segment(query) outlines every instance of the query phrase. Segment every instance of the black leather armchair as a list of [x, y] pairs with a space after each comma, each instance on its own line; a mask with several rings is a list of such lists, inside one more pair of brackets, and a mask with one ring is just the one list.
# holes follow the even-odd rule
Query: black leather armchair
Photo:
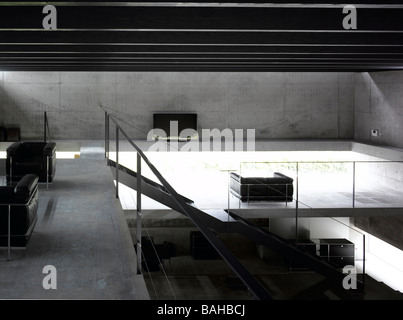
[[30, 174], [25, 176], [16, 184], [8, 184], [4, 186], [0, 186], [0, 247], [7, 247], [8, 249], [12, 247], [26, 247], [36, 224], [37, 219], [38, 201], [38, 175]]
[[52, 183], [56, 170], [56, 142], [15, 142], [7, 148], [6, 171], [7, 181], [17, 181], [27, 174], [34, 174], [38, 176], [40, 182]]

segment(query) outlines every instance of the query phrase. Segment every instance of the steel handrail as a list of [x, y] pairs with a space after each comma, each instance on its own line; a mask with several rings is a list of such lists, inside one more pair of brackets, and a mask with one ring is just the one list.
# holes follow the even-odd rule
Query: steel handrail
[[[206, 238], [233, 270], [253, 293], [257, 299], [268, 300], [272, 298], [264, 288], [249, 272], [230, 251], [217, 237], [215, 233], [195, 214], [184, 200], [153, 165], [144, 153], [132, 140], [117, 122], [114, 116], [105, 112], [105, 122], [108, 126], [105, 131], [105, 142], [109, 137], [109, 118], [113, 121], [116, 126], [117, 165], [116, 169], [118, 173], [118, 146], [119, 132], [121, 132], [125, 138], [136, 151], [139, 157], [145, 162], [152, 172], [171, 195], [183, 213], [190, 218]], [[108, 149], [104, 154], [109, 156], [109, 143], [105, 144]], [[141, 191], [137, 190], [137, 194], [141, 194]], [[139, 177], [138, 181], [142, 180], [140, 175]], [[118, 186], [118, 181], [116, 181], [116, 186]]]

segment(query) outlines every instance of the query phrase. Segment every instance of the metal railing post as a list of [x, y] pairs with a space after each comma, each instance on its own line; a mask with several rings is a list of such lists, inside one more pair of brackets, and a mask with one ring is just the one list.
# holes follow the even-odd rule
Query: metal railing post
[[9, 203], [8, 208], [8, 237], [7, 254], [7, 259], [9, 262], [10, 258], [11, 242], [11, 206]]
[[141, 219], [142, 213], [141, 194], [142, 196], [141, 182], [142, 178], [141, 173], [141, 157], [139, 153], [137, 153], [137, 213], [136, 226], [137, 248], [137, 274], [141, 274], [142, 251], [141, 248], [142, 248], [141, 233], [141, 226], [142, 222]]
[[366, 252], [365, 238], [365, 234], [363, 234], [363, 276], [362, 281], [363, 285], [363, 289], [365, 292], [365, 286], [366, 270], [365, 272], [366, 257], [365, 250]]
[[104, 115], [104, 127], [105, 125], [104, 132], [104, 157], [107, 158], [107, 145], [106, 147], [107, 143], [107, 113], [105, 110]]
[[354, 160], [353, 165], [353, 187], [352, 202], [352, 207], [355, 208], [355, 177], [356, 163]]
[[[227, 222], [231, 221], [230, 220], [231, 196], [231, 173], [237, 171], [234, 169], [223, 170], [226, 171], [227, 171], [228, 177], [227, 185], [228, 189], [227, 196], [227, 211], [228, 209], [227, 216]], [[230, 229], [230, 225], [228, 222], [228, 230]], [[240, 207], [240, 201], [239, 203], [239, 209]]]
[[119, 129], [120, 128], [116, 127], [116, 198], [119, 198], [119, 162]]
[[229, 225], [230, 209], [230, 196], [231, 180], [231, 171], [228, 171], [228, 185], [227, 200], [227, 204], [228, 210], [227, 215], [228, 213], [227, 217], [228, 227], [229, 230]]
[[47, 114], [45, 110], [44, 115], [44, 141], [46, 144], [47, 140], [47, 130], [46, 132], [47, 126]]
[[46, 190], [49, 190], [49, 177], [50, 165], [49, 156], [47, 156], [47, 160], [46, 165], [47, 166], [46, 173], [47, 177], [46, 178]]
[[296, 215], [295, 232], [295, 236], [297, 246], [298, 244], [298, 217], [299, 211], [298, 213], [299, 207], [299, 183], [298, 179], [299, 173], [299, 164], [297, 161], [296, 166]]
[[9, 169], [10, 181], [8, 182], [12, 183], [13, 177], [13, 168], [12, 170], [13, 164], [13, 158], [11, 157], [9, 157]]
[[109, 158], [109, 116], [105, 110], [105, 158]]

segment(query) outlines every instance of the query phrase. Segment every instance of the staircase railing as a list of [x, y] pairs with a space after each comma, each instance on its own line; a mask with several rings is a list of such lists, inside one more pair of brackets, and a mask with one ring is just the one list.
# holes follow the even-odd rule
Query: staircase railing
[[228, 248], [216, 235], [188, 205], [185, 201], [168, 182], [149, 160], [142, 150], [137, 146], [117, 122], [118, 119], [105, 111], [105, 157], [109, 160], [110, 123], [112, 121], [116, 129], [115, 141], [116, 145], [116, 197], [119, 198], [119, 153], [120, 133], [137, 153], [137, 209], [136, 230], [137, 272], [141, 275], [141, 217], [142, 213], [141, 200], [141, 182], [142, 178], [141, 173], [142, 168], [141, 166], [142, 160], [145, 163], [172, 197], [178, 206], [181, 212], [190, 218], [195, 225], [210, 243], [227, 263], [244, 283], [254, 295], [256, 299], [263, 300], [268, 300], [272, 298], [265, 288], [257, 281], [232, 253]]
[[46, 110], [45, 112], [44, 110], [44, 142], [46, 143], [49, 136], [49, 140], [51, 141], [51, 136], [50, 132], [48, 119], [47, 114]]
[[[149, 179], [141, 175], [142, 169], [141, 164], [143, 160], [156, 178], [160, 181], [161, 185], [156, 184], [152, 186], [164, 191], [159, 195], [164, 198], [169, 198], [170, 203], [169, 207], [189, 217], [210, 243], [258, 299], [271, 299], [265, 288], [246, 270], [210, 228], [214, 230], [224, 230], [210, 220], [206, 220], [206, 213], [189, 204], [185, 197], [179, 195], [149, 160], [141, 149], [129, 137], [119, 124], [125, 122], [117, 117], [109, 114], [105, 111], [105, 154], [112, 171], [115, 175], [116, 185], [116, 197], [119, 198], [119, 183], [128, 185], [137, 191], [137, 236], [136, 243], [138, 264], [137, 262], [138, 273], [141, 273], [141, 228], [142, 224], [141, 217], [142, 210], [141, 205], [141, 198], [143, 194], [149, 196]], [[245, 235], [269, 248], [275, 248], [287, 257], [296, 257], [308, 266], [339, 286], [345, 278], [345, 274], [319, 258], [310, 256], [297, 250], [294, 246], [284, 243], [278, 239], [274, 239], [272, 233], [266, 234], [254, 226], [246, 228], [241, 224], [248, 224], [231, 212], [228, 204], [228, 219], [231, 217], [241, 223], [231, 223], [231, 229], [225, 232], [237, 232]], [[119, 163], [120, 137], [124, 138], [137, 153], [137, 172], [125, 172], [129, 169]], [[294, 199], [295, 203], [295, 237], [297, 242], [299, 236], [298, 231], [299, 217], [299, 204], [310, 207], [299, 201], [299, 165], [306, 162], [295, 162], [296, 170], [295, 182], [297, 186]], [[116, 128], [116, 163], [110, 159], [110, 126], [112, 122]], [[362, 238], [363, 254], [363, 279], [357, 292], [363, 292], [365, 285], [365, 234]], [[355, 165], [357, 161], [350, 161], [353, 165], [352, 207], [355, 208], [355, 178], [356, 170]], [[125, 173], [135, 177], [133, 181], [124, 175]], [[285, 163], [289, 166], [290, 162], [273, 162], [277, 163]], [[119, 178], [119, 170], [122, 176]], [[228, 222], [225, 226], [229, 228]], [[339, 160], [333, 163], [340, 163]]]

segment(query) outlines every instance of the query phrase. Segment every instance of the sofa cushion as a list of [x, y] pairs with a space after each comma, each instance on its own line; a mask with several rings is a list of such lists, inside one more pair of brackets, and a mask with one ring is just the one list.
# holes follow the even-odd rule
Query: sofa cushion
[[287, 181], [287, 183], [292, 183], [293, 181], [293, 179], [292, 178], [285, 175], [281, 173], [277, 172], [276, 171], [273, 175], [273, 176]]
[[15, 142], [12, 144], [6, 149], [7, 157], [15, 157], [17, 153], [17, 150], [19, 150], [22, 144], [21, 142]]
[[42, 142], [23, 142], [23, 145], [26, 153], [31, 154], [43, 155], [44, 151], [44, 147], [46, 146], [46, 143]]
[[15, 203], [24, 204], [26, 204], [29, 200], [32, 194], [35, 190], [37, 186], [38, 182], [39, 179], [37, 175], [31, 174], [27, 174], [21, 179], [15, 187], [14, 192], [14, 197]]

